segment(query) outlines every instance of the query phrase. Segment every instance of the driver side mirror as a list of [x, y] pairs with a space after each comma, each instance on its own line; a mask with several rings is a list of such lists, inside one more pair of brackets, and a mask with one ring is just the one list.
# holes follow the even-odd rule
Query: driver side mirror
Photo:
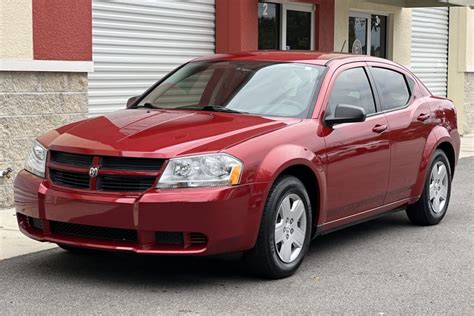
[[353, 105], [343, 104], [338, 104], [335, 109], [334, 115], [330, 115], [325, 117], [324, 122], [327, 127], [331, 127], [337, 124], [356, 122], [363, 122], [366, 118], [366, 114], [365, 110], [361, 107]]
[[130, 97], [127, 101], [126, 108], [128, 109], [132, 107], [140, 96], [132, 96], [134, 97]]

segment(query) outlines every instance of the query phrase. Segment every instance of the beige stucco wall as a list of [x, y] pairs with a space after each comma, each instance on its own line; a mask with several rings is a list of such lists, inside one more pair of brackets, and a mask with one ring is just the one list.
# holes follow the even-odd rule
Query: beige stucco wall
[[470, 67], [472, 67], [473, 59], [472, 47], [473, 43], [472, 22], [472, 10], [467, 8], [451, 8], [449, 15], [449, 30], [448, 75], [448, 98], [454, 101], [458, 114], [458, 127], [461, 134], [472, 132], [473, 128], [467, 118], [467, 115], [471, 116], [472, 109], [474, 106], [470, 92], [465, 90], [472, 86], [466, 81], [470, 81], [470, 77], [467, 75]]
[[467, 49], [467, 57], [468, 57], [466, 65], [469, 70], [473, 72], [474, 72], [474, 10], [470, 9], [467, 9], [467, 20], [466, 18], [467, 28], [468, 32], [467, 33], [466, 43]]
[[0, 169], [12, 168], [13, 172], [11, 178], [0, 178], [0, 209], [13, 206], [13, 182], [16, 175], [23, 168], [26, 155], [30, 148], [32, 141], [38, 136], [50, 130], [71, 122], [83, 119], [87, 117], [88, 100], [87, 95], [87, 73], [45, 72], [0, 72]]
[[0, 0], [0, 59], [25, 59], [29, 60], [33, 59], [32, 28], [32, 0]]
[[466, 30], [467, 28], [466, 37], [466, 70], [464, 78], [464, 92], [463, 117], [463, 130], [465, 134], [474, 133], [474, 10], [470, 9], [466, 9]]
[[350, 11], [385, 14], [389, 15], [388, 40], [388, 58], [405, 66], [410, 66], [410, 59], [411, 41], [410, 37], [411, 29], [411, 9], [397, 7], [395, 6], [368, 3], [364, 1], [352, 0], [335, 0], [335, 36], [334, 43], [336, 52], [340, 50], [346, 40], [344, 51], [348, 52], [348, 20]]

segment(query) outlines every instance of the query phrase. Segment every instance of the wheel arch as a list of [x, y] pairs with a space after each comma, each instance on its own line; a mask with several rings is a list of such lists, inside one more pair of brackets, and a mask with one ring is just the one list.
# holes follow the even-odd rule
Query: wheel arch
[[451, 176], [455, 175], [454, 174], [455, 169], [456, 165], [456, 158], [455, 151], [453, 146], [450, 142], [446, 141], [442, 141], [436, 148], [442, 150], [446, 155], [448, 159], [450, 166], [451, 172]]
[[314, 229], [319, 221], [320, 209], [320, 192], [319, 183], [316, 175], [311, 168], [303, 164], [296, 164], [290, 166], [283, 170], [277, 178], [287, 175], [296, 177], [298, 179], [303, 183], [310, 199], [311, 207], [313, 222], [313, 232], [314, 234]]
[[435, 127], [428, 137], [425, 146], [420, 163], [419, 169], [419, 173], [417, 181], [413, 188], [411, 196], [413, 197], [417, 196], [421, 196], [426, 179], [427, 171], [432, 158], [433, 154], [437, 149], [441, 149], [445, 153], [448, 158], [451, 170], [451, 174], [453, 175], [457, 160], [456, 147], [451, 136], [447, 130], [440, 126]]
[[280, 177], [286, 175], [290, 175], [299, 179], [304, 185], [310, 199], [313, 219], [313, 228], [322, 222], [324, 198], [325, 194], [325, 170], [322, 157], [319, 156], [306, 148], [295, 145], [286, 145], [277, 147], [268, 153], [260, 165], [258, 175], [255, 180], [269, 183], [268, 188], [264, 195], [264, 201], [266, 201], [271, 188]]

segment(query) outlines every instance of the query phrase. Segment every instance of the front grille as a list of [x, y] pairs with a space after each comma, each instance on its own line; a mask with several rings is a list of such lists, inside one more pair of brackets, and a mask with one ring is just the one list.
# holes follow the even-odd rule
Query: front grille
[[94, 226], [85, 225], [68, 223], [52, 221], [50, 221], [51, 231], [54, 233], [79, 237], [93, 239], [100, 239], [116, 241], [132, 242], [137, 243], [138, 239], [137, 231], [135, 230], [115, 228]]
[[207, 244], [207, 236], [201, 233], [196, 233], [192, 232], [194, 233], [189, 233], [188, 237], [191, 244], [196, 245], [202, 245]]
[[[50, 155], [50, 162], [49, 169], [50, 179], [55, 185], [79, 189], [85, 189], [109, 192], [142, 192], [152, 187], [164, 163], [164, 159], [158, 159], [127, 157], [99, 156], [76, 154], [56, 151], [52, 151]], [[89, 167], [99, 167], [99, 174], [96, 181], [91, 181], [89, 174]]]
[[50, 158], [52, 162], [60, 164], [67, 165], [86, 167], [90, 167], [92, 164], [93, 160], [93, 156], [77, 154], [68, 153], [64, 152], [52, 151], [51, 154], [51, 158]]
[[202, 247], [206, 245], [208, 241], [207, 236], [201, 233], [193, 232], [186, 233], [180, 232], [155, 232], [155, 240], [157, 245], [168, 246], [177, 246], [184, 247], [191, 246]]
[[155, 235], [156, 242], [159, 244], [174, 245], [184, 245], [183, 233], [179, 232], [156, 232]]
[[101, 162], [101, 167], [105, 169], [123, 170], [140, 171], [153, 171], [158, 172], [161, 168], [165, 160], [159, 159], [139, 158], [119, 157], [103, 156]]
[[50, 177], [54, 184], [67, 187], [82, 189], [89, 189], [90, 176], [86, 173], [81, 173], [69, 171], [50, 169]]
[[97, 186], [98, 191], [124, 192], [137, 192], [144, 191], [150, 188], [153, 184], [156, 178], [157, 177], [133, 176], [123, 176], [107, 175], [103, 175], [98, 177]]

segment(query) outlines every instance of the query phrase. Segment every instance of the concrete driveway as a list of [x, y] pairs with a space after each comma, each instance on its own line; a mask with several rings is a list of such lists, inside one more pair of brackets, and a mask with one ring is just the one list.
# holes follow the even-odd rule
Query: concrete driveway
[[56, 248], [0, 261], [0, 314], [93, 314], [150, 314], [155, 313], [188, 314], [247, 314], [294, 313], [423, 314], [441, 313], [474, 315], [474, 181], [474, 157], [460, 160], [453, 187], [450, 208], [446, 217], [440, 225], [433, 227], [417, 227], [410, 224], [402, 211], [319, 238], [312, 243], [308, 256], [296, 275], [287, 279], [275, 281], [259, 280], [248, 274], [238, 260], [224, 259], [143, 257], [132, 255], [95, 253], [86, 255], [71, 254]]

